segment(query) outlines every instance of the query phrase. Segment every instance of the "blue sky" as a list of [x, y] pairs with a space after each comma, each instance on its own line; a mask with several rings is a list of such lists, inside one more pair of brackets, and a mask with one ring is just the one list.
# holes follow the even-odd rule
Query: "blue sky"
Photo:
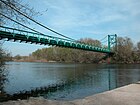
[[[119, 36], [124, 37], [126, 36], [131, 38], [133, 42], [137, 42], [140, 41], [140, 0], [24, 0], [24, 3], [27, 3], [37, 11], [41, 12], [42, 14], [34, 18], [42, 23], [47, 26], [63, 34], [75, 39], [78, 39], [87, 37], [100, 40], [101, 39], [105, 36], [109, 34], [116, 34]], [[4, 44], [4, 48], [10, 52], [11, 52], [13, 56], [18, 54], [23, 55], [27, 55], [37, 49], [40, 49], [48, 46], [38, 45], [32, 44], [34, 45], [26, 44], [22, 43], [22, 44], [11, 42], [5, 42]], [[57, 36], [50, 32], [40, 27], [33, 24], [30, 26], [35, 29], [50, 35]], [[43, 11], [47, 10], [47, 12]]]

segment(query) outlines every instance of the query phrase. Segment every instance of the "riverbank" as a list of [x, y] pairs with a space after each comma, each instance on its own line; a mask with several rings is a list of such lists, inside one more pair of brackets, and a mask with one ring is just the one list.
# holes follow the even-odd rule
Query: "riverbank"
[[[53, 62], [60, 63], [74, 63], [76, 62], [72, 62], [64, 61], [66, 62], [53, 61], [49, 61], [44, 59], [38, 60], [32, 60], [28, 59], [30, 60], [26, 60], [20, 59], [22, 60], [15, 60], [15, 59], [10, 62], [36, 62], [49, 63], [55, 63]], [[140, 60], [139, 62], [126, 62], [128, 63], [116, 62], [117, 63], [113, 62], [101, 61], [103, 62], [93, 63], [83, 63], [77, 62], [75, 63], [86, 64], [105, 64], [103, 63], [112, 64], [140, 64]]]
[[132, 84], [122, 87], [109, 91], [94, 95], [86, 97], [83, 99], [79, 99], [71, 101], [65, 101], [49, 100], [45, 99], [41, 97], [37, 98], [29, 98], [29, 100], [25, 100], [11, 101], [0, 103], [0, 105], [140, 105], [140, 82]]

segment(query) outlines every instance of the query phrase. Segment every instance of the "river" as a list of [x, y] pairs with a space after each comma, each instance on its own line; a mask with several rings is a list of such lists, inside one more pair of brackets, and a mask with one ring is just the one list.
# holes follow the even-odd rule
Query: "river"
[[41, 96], [45, 98], [59, 100], [71, 100], [76, 99], [83, 98], [87, 96], [99, 93], [123, 86], [140, 80], [140, 65], [138, 64], [88, 64], [66, 63], [39, 63], [19, 62], [6, 62], [6, 63], [5, 67], [1, 67], [0, 77], [5, 79], [0, 79], [1, 81], [0, 82], [1, 86], [0, 88], [2, 93], [10, 95], [10, 96], [15, 95], [21, 96], [24, 95], [24, 99], [27, 94], [26, 98], [29, 97], [35, 96], [36, 97]]

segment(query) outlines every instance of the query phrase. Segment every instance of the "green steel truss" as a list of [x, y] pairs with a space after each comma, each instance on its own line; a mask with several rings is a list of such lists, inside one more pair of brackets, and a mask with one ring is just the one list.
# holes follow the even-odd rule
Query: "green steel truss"
[[[17, 42], [22, 42], [29, 43], [30, 41], [30, 44], [34, 43], [36, 44], [57, 46], [61, 47], [65, 47], [69, 48], [85, 50], [90, 51], [105, 53], [114, 53], [112, 52], [111, 52], [110, 48], [112, 44], [116, 43], [116, 40], [117, 36], [115, 35], [111, 35], [111, 37], [109, 34], [108, 39], [109, 39], [108, 42], [108, 48], [102, 48], [91, 45], [86, 44], [74, 41], [61, 38], [55, 37], [54, 37], [47, 35], [31, 32], [17, 29], [13, 28], [6, 27], [2, 26], [0, 26], [0, 40], [5, 39], [6, 37], [7, 41], [12, 40], [15, 42], [15, 41], [20, 40]], [[112, 36], [116, 37], [115, 38], [115, 42], [113, 42], [111, 38], [112, 38]]]

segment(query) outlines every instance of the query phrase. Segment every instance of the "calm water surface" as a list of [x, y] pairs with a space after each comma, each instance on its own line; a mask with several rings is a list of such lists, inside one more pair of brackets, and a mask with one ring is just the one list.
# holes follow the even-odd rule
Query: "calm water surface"
[[55, 63], [37, 63], [15, 62], [7, 62], [5, 67], [6, 75], [5, 74], [6, 82], [5, 80], [1, 86], [1, 90], [10, 95], [24, 93], [33, 93], [35, 94], [31, 96], [42, 96], [46, 98], [52, 99], [65, 100], [70, 100], [82, 98], [91, 95], [109, 90], [138, 81], [140, 80], [140, 65], [138, 64], [126, 64], [128, 65], [122, 64], [87, 64]]

